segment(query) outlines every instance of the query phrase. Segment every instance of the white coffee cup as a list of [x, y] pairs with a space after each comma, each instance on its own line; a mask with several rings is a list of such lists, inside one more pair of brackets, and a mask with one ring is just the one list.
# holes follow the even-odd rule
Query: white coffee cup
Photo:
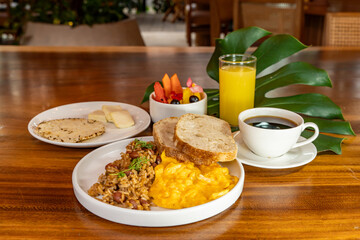
[[[283, 109], [263, 107], [265, 108], [254, 108], [246, 110], [240, 113], [238, 117], [239, 129], [244, 142], [251, 151], [260, 156], [271, 158], [278, 157], [286, 153], [291, 149], [299, 147], [313, 142], [319, 136], [319, 130], [317, 124], [310, 122], [304, 123], [304, 119], [299, 114]], [[263, 117], [265, 116], [287, 119], [294, 123], [295, 126], [284, 129], [266, 129], [253, 126], [244, 121], [257, 117]], [[308, 127], [315, 129], [313, 136], [306, 140], [298, 142], [300, 135]]]

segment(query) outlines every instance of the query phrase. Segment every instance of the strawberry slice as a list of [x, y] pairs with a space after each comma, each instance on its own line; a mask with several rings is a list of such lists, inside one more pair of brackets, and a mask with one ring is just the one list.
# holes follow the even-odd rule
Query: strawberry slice
[[155, 82], [154, 86], [155, 98], [156, 101], [164, 103], [167, 103], [165, 96], [164, 90], [159, 82]]

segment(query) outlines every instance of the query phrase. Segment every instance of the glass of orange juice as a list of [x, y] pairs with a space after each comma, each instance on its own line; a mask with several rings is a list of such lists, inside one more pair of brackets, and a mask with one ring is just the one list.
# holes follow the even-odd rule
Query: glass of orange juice
[[241, 54], [227, 54], [229, 55], [224, 55], [219, 58], [219, 66], [220, 100], [220, 118], [228, 122], [233, 126], [238, 126], [238, 116], [241, 111], [255, 107], [254, 106], [255, 85], [256, 73], [256, 57], [251, 55]]

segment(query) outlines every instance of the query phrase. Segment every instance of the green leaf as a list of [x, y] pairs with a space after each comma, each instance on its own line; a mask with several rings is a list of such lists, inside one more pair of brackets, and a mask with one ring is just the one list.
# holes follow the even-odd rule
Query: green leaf
[[224, 40], [220, 39], [216, 39], [215, 46], [215, 50], [207, 66], [207, 72], [210, 77], [216, 81], [219, 82], [219, 57], [225, 54], [221, 48], [221, 42]]
[[154, 90], [154, 86], [155, 82], [151, 84], [150, 84], [145, 91], [145, 93], [142, 101], [141, 104], [145, 102], [149, 101], [149, 98], [151, 94]]
[[231, 132], [234, 132], [239, 131], [239, 127], [237, 126], [231, 126]]
[[213, 107], [211, 106], [218, 105], [219, 103], [219, 92], [218, 89], [216, 94], [215, 92], [212, 94], [208, 94], [207, 92], [207, 103], [208, 107]]
[[222, 46], [221, 50], [226, 54], [230, 53], [241, 54], [245, 52], [248, 48], [258, 40], [262, 38], [271, 34], [271, 32], [269, 32], [261, 28], [257, 27], [248, 27], [246, 28], [240, 29], [229, 34], [221, 41], [219, 42]]
[[219, 89], [204, 89], [204, 91], [207, 95], [207, 114], [212, 116], [219, 117]]
[[256, 81], [256, 87], [255, 89], [256, 93], [256, 97], [255, 102], [259, 103], [265, 96], [266, 93], [272, 90], [290, 85], [297, 84], [302, 84], [314, 86], [324, 86], [331, 87], [332, 85], [327, 72], [321, 69], [315, 67], [307, 63], [303, 62], [294, 62], [288, 64], [274, 72], [259, 78]]
[[316, 124], [319, 128], [320, 132], [347, 135], [355, 135], [354, 131], [353, 131], [349, 122], [345, 121], [337, 121], [319, 118], [305, 117], [303, 117], [306, 123], [307, 122], [312, 122]]
[[272, 33], [257, 27], [249, 27], [241, 29], [237, 30], [229, 34], [223, 39], [216, 39], [215, 50], [207, 66], [207, 72], [210, 77], [218, 82], [219, 80], [219, 57], [226, 54], [232, 54], [236, 53], [240, 54], [244, 53], [248, 48], [258, 40]]
[[[349, 122], [340, 121], [344, 119], [340, 108], [329, 97], [316, 93], [309, 93], [292, 96], [287, 96], [272, 98], [265, 97], [268, 92], [283, 87], [296, 84], [302, 84], [312, 86], [332, 87], [328, 74], [324, 71], [304, 62], [294, 62], [286, 65], [275, 71], [271, 72], [272, 66], [282, 60], [306, 48], [306, 46], [290, 35], [281, 34], [273, 36], [264, 41], [253, 53], [257, 58], [257, 73], [262, 73], [265, 69], [271, 73], [257, 79], [255, 93], [255, 107], [272, 107], [281, 108], [296, 112], [304, 115], [305, 121], [315, 122], [319, 127], [321, 132], [348, 135], [354, 135]], [[223, 39], [217, 39], [215, 49], [207, 66], [207, 72], [210, 77], [218, 82], [219, 80], [219, 61], [218, 59], [221, 55], [235, 53], [244, 53], [254, 42], [263, 37], [269, 35], [269, 32], [259, 28], [253, 27], [241, 29], [229, 34]], [[334, 153], [341, 154], [341, 143], [343, 139], [322, 134], [313, 142], [319, 151], [333, 151]], [[213, 90], [208, 95], [208, 115], [219, 116], [219, 93]], [[306, 137], [312, 136], [313, 132], [305, 130], [302, 135]]]
[[209, 97], [216, 95], [219, 95], [219, 89], [204, 89], [204, 91], [207, 95]]
[[340, 107], [331, 101], [331, 99], [326, 96], [320, 94], [314, 93], [306, 93], [308, 94], [303, 94], [292, 96], [287, 97], [269, 98], [265, 98], [259, 103], [254, 106], [257, 107], [270, 107], [286, 109], [292, 111], [310, 116], [316, 117], [320, 117], [330, 119], [343, 119]]
[[[341, 148], [341, 144], [344, 139], [345, 138], [339, 138], [326, 135], [322, 134], [319, 134], [319, 135], [315, 141], [313, 143], [316, 147], [318, 152], [329, 151], [331, 151], [337, 154], [341, 154], [342, 153]], [[314, 132], [306, 130], [301, 134], [301, 135], [306, 138], [308, 138], [312, 136]]]
[[285, 58], [289, 57], [295, 53], [307, 48], [307, 46], [303, 44], [298, 40], [290, 35], [284, 34], [280, 34], [271, 37], [264, 41], [256, 50], [253, 55], [257, 57], [257, 64], [256, 71], [257, 69], [257, 74], [260, 73], [267, 68]]
[[216, 105], [208, 106], [207, 111], [207, 115], [218, 117], [220, 117], [219, 112], [219, 104]]

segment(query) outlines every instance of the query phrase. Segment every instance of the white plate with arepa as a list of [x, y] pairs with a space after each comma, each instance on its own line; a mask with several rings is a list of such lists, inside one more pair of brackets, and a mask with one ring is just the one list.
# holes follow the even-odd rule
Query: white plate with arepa
[[[35, 116], [28, 124], [28, 130], [32, 136], [43, 142], [65, 147], [82, 148], [89, 148], [101, 146], [113, 142], [134, 136], [147, 129], [151, 122], [151, 119], [148, 113], [144, 110], [136, 106], [124, 103], [103, 101], [96, 101], [92, 102], [84, 102], [65, 105], [53, 108], [45, 111]], [[135, 125], [128, 128], [119, 129], [112, 123], [105, 123], [105, 133], [92, 139], [77, 143], [59, 142], [47, 139], [36, 134], [34, 130], [41, 122], [57, 119], [76, 118], [83, 118], [87, 119], [88, 114], [96, 110], [100, 110], [103, 105], [120, 105], [125, 110], [127, 110], [135, 121]]]
[[[135, 226], [152, 227], [167, 227], [188, 224], [206, 219], [218, 214], [231, 207], [241, 195], [244, 183], [245, 173], [242, 164], [237, 160], [221, 163], [222, 166], [228, 168], [231, 175], [237, 176], [239, 180], [235, 187], [222, 197], [204, 204], [193, 207], [175, 210], [156, 207], [151, 207], [150, 211], [128, 209], [115, 206], [102, 202], [88, 195], [87, 191], [98, 179], [99, 175], [104, 172], [104, 166], [109, 163], [120, 158], [120, 153], [126, 151], [125, 147], [135, 139], [127, 139], [112, 143], [94, 150], [81, 159], [73, 170], [72, 179], [73, 187], [75, 195], [79, 202], [88, 210], [99, 217], [118, 223]], [[153, 141], [153, 137], [139, 137], [138, 139], [144, 141]]]

